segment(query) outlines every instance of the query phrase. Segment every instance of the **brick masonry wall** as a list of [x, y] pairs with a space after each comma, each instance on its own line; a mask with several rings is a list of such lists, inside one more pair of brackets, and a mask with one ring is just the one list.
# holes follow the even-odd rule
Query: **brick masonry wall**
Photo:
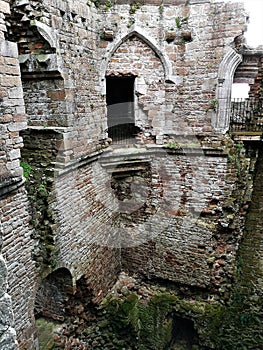
[[30, 216], [29, 217], [28, 198], [23, 187], [19, 190], [9, 194], [1, 198], [1, 212], [3, 247], [2, 252], [7, 264], [9, 277], [8, 282], [9, 286], [8, 290], [12, 298], [12, 305], [14, 313], [15, 327], [20, 349], [33, 349], [35, 340], [35, 322], [33, 313], [34, 305], [34, 297], [36, 289], [36, 282], [35, 265], [32, 259], [32, 254], [34, 247], [34, 243], [31, 237], [32, 229], [29, 224]]
[[[99, 46], [99, 58], [109, 60], [109, 73], [112, 69], [112, 65], [118, 66], [116, 70], [123, 72], [127, 71], [127, 61], [131, 62], [128, 70], [140, 71], [140, 76], [147, 80], [148, 73], [146, 65], [141, 68], [141, 63], [148, 59], [142, 53], [138, 61], [140, 40], [133, 42], [129, 37], [129, 33], [137, 35], [150, 45], [155, 53], [161, 60], [166, 69], [165, 103], [162, 99], [155, 101], [156, 115], [162, 119], [158, 111], [162, 108], [165, 112], [165, 123], [160, 131], [160, 124], [157, 124], [157, 133], [179, 134], [183, 132], [178, 126], [183, 121], [188, 124], [193, 132], [199, 134], [208, 134], [212, 132], [211, 121], [211, 115], [215, 110], [216, 91], [219, 65], [229, 46], [235, 47], [234, 39], [242, 34], [245, 28], [245, 15], [240, 4], [199, 2], [198, 1], [190, 5], [182, 4], [153, 6], [146, 4], [135, 7], [131, 4], [115, 5], [109, 8], [102, 5], [99, 9], [101, 15], [98, 22], [102, 40]], [[127, 52], [127, 57], [123, 52], [123, 60], [119, 56], [122, 51]], [[112, 33], [111, 39], [103, 34]], [[171, 65], [170, 70], [166, 67]]]
[[[61, 148], [63, 135], [60, 129], [56, 132], [48, 130], [29, 130], [23, 133], [25, 146], [22, 152], [22, 160], [31, 166], [32, 170], [26, 182], [32, 209], [32, 223], [35, 229], [34, 236], [36, 247], [34, 251], [34, 257], [39, 274], [44, 278], [51, 272], [61, 267], [66, 267], [71, 273], [75, 282], [85, 275], [90, 289], [93, 293], [94, 301], [98, 301], [105, 293], [115, 280], [120, 268], [120, 252], [111, 248], [111, 246], [106, 244], [106, 238], [111, 229], [113, 205], [112, 196], [107, 185], [110, 181], [108, 173], [99, 169], [97, 163], [100, 152], [94, 153], [92, 157], [66, 165], [60, 162], [64, 160]], [[39, 164], [43, 165], [39, 169]]]
[[68, 267], [76, 281], [84, 274], [93, 293], [93, 300], [97, 302], [101, 299], [113, 284], [121, 267], [120, 250], [113, 246], [111, 241], [112, 237], [113, 214], [116, 210], [116, 205], [109, 186], [110, 182], [110, 177], [105, 170], [101, 169], [96, 162], [61, 176], [56, 176], [54, 185], [55, 199], [50, 205], [57, 217], [56, 221], [59, 229], [55, 233], [55, 240], [58, 251], [57, 257], [59, 264]]
[[[238, 4], [211, 3], [202, 1], [187, 5], [181, 3], [159, 5], [146, 3], [135, 7], [131, 4], [102, 5], [97, 8], [91, 3], [81, 0], [76, 7], [71, 1], [67, 4], [60, 1], [49, 1], [37, 4], [33, 2], [30, 10], [26, 5], [13, 8], [13, 28], [10, 35], [12, 39], [20, 42], [19, 47], [23, 74], [25, 96], [30, 125], [69, 126], [75, 129], [70, 133], [72, 158], [79, 158], [94, 150], [94, 146], [106, 137], [107, 124], [104, 74], [137, 73], [138, 98], [135, 102], [138, 124], [153, 124], [153, 133], [157, 135], [183, 133], [179, 126], [182, 121], [190, 127], [192, 132], [202, 134], [211, 134], [211, 115], [214, 111], [218, 68], [229, 46], [233, 46], [235, 37], [241, 35], [245, 27], [245, 15]], [[155, 80], [148, 87], [151, 65], [155, 67], [156, 75], [161, 68], [160, 61], [163, 66], [166, 82], [164, 87], [163, 73], [160, 72], [161, 81]], [[38, 22], [23, 21], [22, 26], [29, 27], [30, 31], [17, 30], [19, 19], [24, 13], [24, 17], [35, 18]], [[55, 86], [52, 76], [57, 73], [65, 82]], [[139, 38], [131, 39], [128, 33], [140, 33]], [[36, 36], [39, 40], [38, 45], [29, 45]], [[39, 24], [39, 13], [41, 13], [41, 20], [43, 24]], [[154, 98], [148, 96], [154, 91]], [[50, 59], [53, 65], [47, 66]], [[141, 61], [146, 63], [141, 67]]]
[[[136, 218], [123, 225], [127, 235], [131, 232], [132, 237], [140, 237], [134, 247], [122, 250], [122, 261], [124, 268], [131, 272], [139, 272], [149, 278], [160, 278], [185, 285], [216, 290], [222, 288], [230, 282], [233, 276], [236, 253], [241, 234], [242, 224], [238, 215], [239, 207], [227, 203], [227, 198], [234, 196], [237, 180], [235, 169], [228, 162], [226, 157], [211, 157], [203, 155], [173, 155], [161, 154], [152, 161], [153, 176], [149, 191], [159, 186], [156, 201], [157, 205], [156, 210], [142, 223], [138, 223]], [[128, 231], [132, 225], [134, 231]]]
[[23, 80], [23, 90], [25, 99], [26, 109], [28, 120], [28, 125], [39, 126], [68, 126], [69, 112], [66, 105], [65, 97], [69, 97], [64, 88], [64, 83], [63, 79], [55, 78], [51, 79], [33, 79]]
[[16, 334], [23, 339], [21, 348], [30, 349], [34, 341], [33, 297], [34, 289], [34, 265], [31, 260], [32, 244], [30, 237], [31, 230], [29, 226], [28, 203], [22, 179], [22, 169], [20, 165], [20, 149], [24, 143], [19, 132], [26, 127], [26, 119], [23, 98], [17, 49], [16, 44], [5, 40], [5, 17], [10, 11], [8, 2], [0, 0], [0, 131], [0, 214], [0, 283], [0, 298], [1, 308], [0, 329], [0, 349], [17, 349], [16, 340]]
[[[21, 349], [34, 348], [33, 312], [34, 296], [39, 283], [30, 254], [38, 255], [42, 247], [37, 239], [46, 228], [51, 230], [51, 249], [55, 248], [52, 268], [67, 267], [76, 281], [84, 274], [93, 292], [93, 301], [99, 301], [114, 282], [121, 265], [120, 251], [114, 240], [122, 232], [115, 226], [124, 223], [114, 216], [118, 211], [118, 203], [111, 188], [111, 175], [98, 160], [102, 148], [100, 144], [107, 128], [104, 74], [135, 74], [144, 79], [136, 82], [140, 92], [137, 103], [142, 107], [137, 116], [152, 124], [156, 134], [174, 134], [188, 132], [209, 135], [212, 131], [210, 118], [214, 105], [218, 67], [227, 49], [244, 30], [244, 15], [238, 4], [211, 3], [199, 1], [185, 7], [181, 0], [174, 6], [159, 6], [159, 1], [136, 8], [126, 4], [97, 8], [83, 0], [73, 1], [48, 0], [44, 2], [31, 1], [30, 6], [14, 4], [7, 37], [18, 42], [26, 107], [30, 126], [29, 136], [25, 136], [25, 158], [31, 165], [38, 166], [49, 179], [48, 186], [44, 189], [41, 183], [32, 183], [45, 204], [40, 223], [43, 231], [33, 232], [29, 224], [28, 204], [23, 186], [1, 198], [3, 223], [3, 250], [10, 272], [10, 295], [14, 298], [15, 324]], [[163, 164], [159, 158], [152, 161], [152, 182], [149, 189], [153, 206], [146, 221], [134, 228], [139, 236], [145, 232], [154, 237], [136, 248], [124, 248], [122, 256], [124, 268], [141, 273], [151, 278], [162, 278], [178, 283], [201, 287], [219, 288], [227, 284], [232, 275], [232, 269], [240, 233], [235, 221], [242, 227], [242, 218], [237, 220], [235, 204], [226, 202], [234, 194], [237, 175], [224, 156], [195, 158], [199, 165], [191, 168], [192, 157], [183, 155], [166, 155]], [[22, 140], [19, 131], [26, 127], [20, 73], [16, 54], [11, 53], [15, 45], [5, 40], [1, 31], [0, 80], [1, 108], [5, 111], [1, 115], [1, 152], [0, 165], [5, 189], [10, 183], [20, 183], [22, 172], [19, 163]], [[194, 228], [181, 225], [186, 218], [196, 221]], [[195, 174], [202, 177], [202, 192], [198, 187]], [[204, 192], [205, 197], [200, 207], [200, 197]], [[110, 31], [110, 39], [105, 36], [105, 30]], [[6, 2], [0, 1], [1, 6], [6, 9]], [[120, 44], [115, 51], [110, 50], [116, 44]], [[153, 66], [155, 74], [149, 73]], [[128, 36], [134, 31], [135, 37]], [[124, 43], [119, 41], [126, 36]], [[12, 260], [15, 251], [16, 261]], [[155, 212], [159, 204], [160, 210]]]

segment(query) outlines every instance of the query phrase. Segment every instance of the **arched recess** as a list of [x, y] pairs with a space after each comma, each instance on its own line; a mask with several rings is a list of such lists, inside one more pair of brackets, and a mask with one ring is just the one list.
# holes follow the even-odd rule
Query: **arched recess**
[[58, 268], [58, 269], [49, 274], [46, 278], [43, 279], [36, 294], [35, 303], [35, 310], [34, 310], [36, 318], [43, 317], [48, 319], [52, 319], [58, 321], [64, 321], [66, 304], [69, 297], [71, 295], [74, 293], [73, 280], [71, 273], [67, 268]]
[[237, 67], [242, 61], [242, 56], [233, 49], [229, 48], [222, 61], [219, 67], [218, 76], [218, 81], [217, 88], [216, 97], [218, 104], [217, 113], [213, 117], [212, 121], [212, 125], [215, 131], [219, 133], [226, 133], [229, 128], [230, 117], [231, 103], [231, 91], [233, 80], [234, 74]]
[[112, 56], [121, 45], [131, 37], [135, 36], [142, 40], [146, 44], [153, 50], [162, 63], [165, 75], [165, 80], [171, 83], [175, 83], [175, 78], [172, 73], [172, 67], [171, 63], [169, 59], [166, 55], [158, 46], [154, 39], [149, 36], [142, 30], [138, 26], [133, 26], [130, 30], [121, 36], [117, 36], [116, 38], [110, 46], [107, 51], [108, 52], [107, 56], [103, 61], [100, 68], [102, 94], [105, 95], [106, 93], [106, 83], [105, 76], [107, 68]]

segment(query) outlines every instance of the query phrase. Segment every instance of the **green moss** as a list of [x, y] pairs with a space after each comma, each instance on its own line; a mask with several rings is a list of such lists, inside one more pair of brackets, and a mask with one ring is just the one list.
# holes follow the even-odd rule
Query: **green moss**
[[132, 294], [123, 299], [116, 299], [113, 297], [104, 301], [101, 305], [106, 315], [108, 326], [111, 327], [115, 337], [119, 337], [126, 340], [126, 344], [132, 345], [134, 349], [146, 350], [150, 349], [157, 350], [167, 349], [173, 338], [173, 314], [186, 315], [187, 319], [194, 319], [196, 315], [205, 315], [205, 309], [204, 304], [195, 303], [193, 306], [192, 302], [179, 300], [178, 296], [168, 293], [159, 293], [154, 295], [146, 301], [142, 301], [137, 294]]
[[249, 306], [239, 294], [239, 293], [232, 295], [232, 299], [229, 306], [220, 306], [213, 309], [206, 313], [206, 316], [203, 320], [203, 336], [209, 339], [210, 346], [212, 344], [215, 349], [233, 350], [248, 349], [257, 349], [258, 346], [262, 345], [262, 334], [260, 330], [261, 326], [256, 312], [252, 312]]
[[[114, 337], [124, 340], [127, 347], [129, 346], [133, 349], [147, 350], [151, 349], [158, 350], [168, 349], [173, 336], [173, 317], [176, 315], [192, 321], [199, 338], [199, 346], [204, 347], [221, 350], [257, 349], [261, 342], [260, 321], [257, 315], [257, 311], [253, 312], [246, 301], [246, 297], [236, 288], [228, 305], [222, 304], [218, 302], [210, 302], [179, 299], [176, 295], [168, 293], [161, 293], [154, 295], [147, 300], [142, 301], [137, 294], [132, 294], [123, 299], [115, 299], [112, 297], [103, 303], [103, 309], [105, 313], [108, 327], [111, 327]], [[258, 308], [263, 307], [260, 304]]]
[[113, 5], [112, 1], [108, 0], [109, 1], [106, 1], [104, 8], [105, 11], [108, 11]]
[[53, 349], [55, 344], [54, 343], [53, 334], [54, 324], [43, 319], [38, 319], [37, 321], [36, 319], [36, 324], [37, 334], [39, 342], [39, 349], [42, 350], [49, 350]]

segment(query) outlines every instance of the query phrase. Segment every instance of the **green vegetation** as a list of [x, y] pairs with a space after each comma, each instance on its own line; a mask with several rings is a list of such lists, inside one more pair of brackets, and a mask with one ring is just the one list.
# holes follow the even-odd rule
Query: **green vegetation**
[[168, 142], [165, 146], [170, 149], [176, 149], [180, 148], [180, 146], [177, 142], [173, 141], [175, 142]]
[[180, 17], [176, 17], [175, 20], [177, 29], [181, 29], [183, 24], [187, 24], [188, 20], [188, 17], [186, 17], [182, 19]]
[[21, 161], [20, 164], [20, 165], [23, 169], [23, 176], [26, 177], [24, 178], [28, 180], [30, 176], [31, 176], [33, 171], [33, 167], [32, 166], [25, 162]]
[[216, 99], [215, 99], [211, 101], [210, 105], [210, 109], [216, 112], [218, 104], [218, 100]]
[[229, 305], [219, 306], [217, 308], [211, 309], [203, 320], [204, 328], [203, 328], [206, 332], [206, 336], [215, 347], [215, 349], [233, 350], [248, 349], [260, 349], [256, 346], [263, 345], [262, 328], [261, 321], [258, 316], [262, 307], [262, 302], [256, 308], [252, 309], [248, 298], [242, 293], [240, 289], [236, 288], [232, 294]]
[[173, 335], [173, 319], [176, 315], [192, 321], [197, 332], [199, 339], [195, 339], [195, 343], [194, 348], [199, 349], [199, 345], [219, 350], [257, 349], [257, 347], [262, 341], [262, 328], [258, 313], [262, 305], [258, 305], [258, 309], [255, 313], [249, 307], [244, 295], [240, 294], [239, 290], [235, 290], [228, 305], [218, 302], [207, 302], [195, 300], [190, 300], [180, 299], [175, 295], [168, 292], [160, 293], [154, 295], [147, 301], [142, 301], [139, 296], [133, 293], [122, 299], [116, 299], [111, 296], [103, 301], [100, 308], [105, 318], [103, 325], [104, 331], [110, 328], [115, 338], [122, 341], [122, 345], [128, 348], [144, 350], [153, 349], [157, 350], [170, 349], [169, 344], [171, 343]]
[[135, 23], [135, 19], [133, 18], [132, 17], [129, 21], [128, 25], [127, 23], [127, 28], [129, 28]]
[[171, 340], [172, 334], [172, 320], [169, 314], [178, 303], [178, 299], [175, 295], [163, 294], [153, 296], [147, 303], [142, 303], [137, 294], [131, 294], [124, 299], [115, 299], [105, 300], [102, 306], [103, 309], [106, 313], [106, 318], [116, 337], [123, 339], [131, 346], [142, 350], [151, 349], [162, 350], [168, 346]]
[[43, 319], [37, 319], [36, 322], [36, 326], [39, 343], [39, 349], [42, 350], [50, 350], [54, 348], [53, 332], [54, 324]]
[[[100, 8], [101, 4], [101, 1], [99, 0], [93, 0], [94, 4], [96, 8]], [[88, 6], [89, 6], [89, 5], [88, 4]]]
[[135, 3], [130, 6], [130, 12], [129, 10], [130, 14], [135, 14], [137, 10], [141, 7], [141, 4], [138, 2]]
[[104, 8], [105, 11], [108, 11], [113, 5], [112, 1], [108, 0], [109, 1], [106, 1]]
[[175, 18], [176, 26], [178, 29], [181, 29], [182, 25], [181, 18], [179, 17], [177, 17]]

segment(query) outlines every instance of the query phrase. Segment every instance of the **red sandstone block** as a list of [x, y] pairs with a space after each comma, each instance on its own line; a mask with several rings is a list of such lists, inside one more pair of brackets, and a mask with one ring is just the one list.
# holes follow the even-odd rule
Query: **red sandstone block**
[[26, 121], [26, 115], [24, 114], [14, 114], [13, 118], [14, 122], [22, 122]]
[[41, 43], [37, 43], [34, 45], [35, 49], [41, 49], [43, 46], [43, 44]]
[[[47, 95], [51, 100], [56, 101], [61, 101], [65, 100], [65, 90], [51, 90], [47, 92]], [[53, 107], [55, 107], [54, 105]]]

